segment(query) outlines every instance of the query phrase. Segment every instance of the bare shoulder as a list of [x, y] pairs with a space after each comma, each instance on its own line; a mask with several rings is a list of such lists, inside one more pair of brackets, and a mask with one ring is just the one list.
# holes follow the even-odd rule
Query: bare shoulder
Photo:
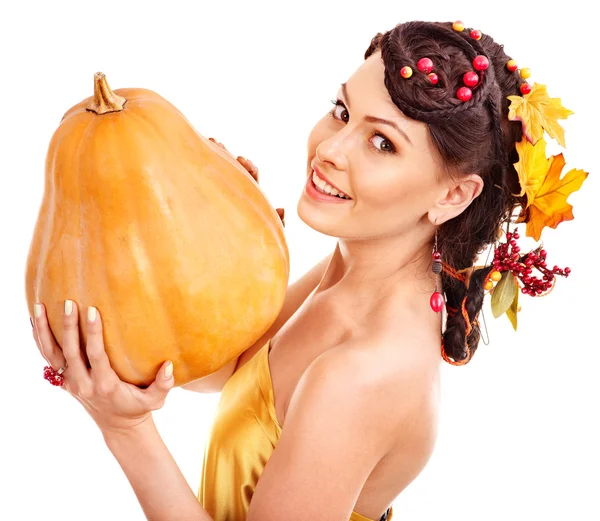
[[[325, 350], [304, 371], [290, 399], [280, 439], [260, 478], [248, 512], [248, 520], [281, 519], [348, 519], [350, 513], [357, 505], [362, 512], [383, 512], [393, 499], [420, 471], [424, 464], [423, 436], [429, 430], [421, 419], [427, 399], [426, 364], [420, 369], [414, 359], [412, 367], [398, 363], [398, 358], [389, 345], [373, 341], [370, 345], [355, 339]], [[381, 473], [381, 478], [376, 484], [372, 479], [378, 468], [393, 453], [395, 462]], [[363, 493], [368, 489], [374, 492]]]
[[403, 436], [407, 436], [406, 423], [409, 418], [413, 427], [419, 425], [426, 429], [431, 422], [435, 422], [439, 395], [439, 355], [436, 359], [417, 343], [424, 340], [412, 338], [408, 335], [393, 338], [377, 337], [354, 339], [327, 350], [314, 360], [303, 375], [294, 392], [309, 392], [307, 388], [323, 388], [333, 396], [339, 395], [339, 399], [351, 400], [356, 407], [356, 414], [364, 414], [364, 421], [383, 422], [386, 426], [379, 428], [380, 433], [387, 433], [394, 440], [399, 440], [399, 430], [403, 430]]

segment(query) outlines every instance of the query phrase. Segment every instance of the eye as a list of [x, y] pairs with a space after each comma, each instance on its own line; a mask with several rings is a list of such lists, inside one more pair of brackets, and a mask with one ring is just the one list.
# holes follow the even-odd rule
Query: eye
[[[392, 142], [379, 132], [375, 131], [370, 137], [368, 147], [378, 153], [395, 153], [396, 149], [392, 143]], [[349, 117], [349, 113], [343, 102], [339, 99], [331, 100], [331, 102], [335, 107], [328, 113], [333, 119], [340, 120], [347, 124]], [[373, 143], [373, 138], [378, 138], [383, 140], [379, 142], [381, 148]]]
[[330, 115], [335, 119], [343, 120], [343, 122], [348, 122], [349, 114], [345, 106], [341, 100], [338, 99], [330, 101], [334, 104], [334, 108], [330, 111]]
[[[395, 153], [395, 148], [391, 141], [381, 134], [377, 132], [375, 132], [372, 137], [370, 141], [371, 145], [376, 151], [381, 152]], [[378, 142], [381, 147], [380, 149], [377, 144]], [[381, 141], [377, 141], [377, 137], [379, 140]]]

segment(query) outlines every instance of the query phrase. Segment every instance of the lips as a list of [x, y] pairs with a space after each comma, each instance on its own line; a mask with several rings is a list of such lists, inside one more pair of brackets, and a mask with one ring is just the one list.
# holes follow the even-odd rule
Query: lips
[[311, 166], [319, 178], [323, 179], [324, 181], [340, 192], [344, 193], [348, 198], [352, 198], [349, 195], [347, 191], [342, 189], [331, 181], [328, 177], [323, 174], [314, 163], [311, 163]]

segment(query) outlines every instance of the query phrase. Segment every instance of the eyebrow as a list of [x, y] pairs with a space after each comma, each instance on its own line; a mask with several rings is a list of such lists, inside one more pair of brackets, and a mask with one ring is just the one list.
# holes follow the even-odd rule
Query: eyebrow
[[[373, 116], [368, 115], [364, 117], [365, 121], [374, 123], [378, 123], [390, 126], [393, 128], [407, 140], [412, 147], [413, 144], [408, 136], [395, 122], [381, 118]], [[346, 83], [342, 83], [341, 86], [344, 97], [347, 103], [349, 109], [351, 105], [347, 90]]]

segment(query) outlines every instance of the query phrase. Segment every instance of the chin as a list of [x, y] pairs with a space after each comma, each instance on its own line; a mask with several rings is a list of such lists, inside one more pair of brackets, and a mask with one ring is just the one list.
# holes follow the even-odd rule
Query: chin
[[344, 237], [344, 226], [339, 222], [339, 218], [344, 219], [343, 215], [338, 217], [337, 223], [334, 216], [314, 206], [311, 201], [307, 200], [307, 196], [303, 193], [300, 198], [297, 205], [297, 213], [300, 219], [308, 226], [318, 232], [325, 235], [337, 238]]

